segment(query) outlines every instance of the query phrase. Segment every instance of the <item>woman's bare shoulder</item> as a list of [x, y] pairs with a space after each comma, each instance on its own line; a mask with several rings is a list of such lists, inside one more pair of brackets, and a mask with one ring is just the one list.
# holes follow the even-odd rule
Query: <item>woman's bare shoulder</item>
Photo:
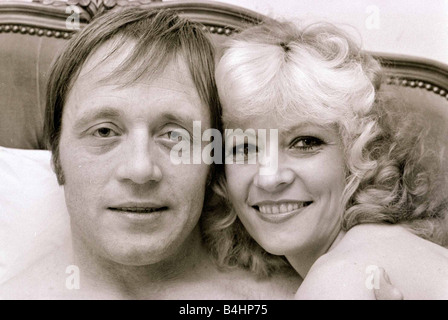
[[377, 281], [379, 268], [384, 268], [392, 282], [403, 294], [405, 299], [448, 299], [448, 249], [421, 238], [413, 234], [405, 228], [398, 225], [381, 225], [368, 224], [355, 227], [348, 231], [341, 241], [326, 255], [322, 257], [316, 267], [324, 270], [332, 266], [333, 271], [339, 269], [340, 275], [337, 275], [344, 281], [349, 282], [354, 278], [358, 285], [363, 282], [364, 287], [371, 287], [368, 281]]
[[339, 255], [344, 254], [351, 254], [356, 257], [367, 259], [374, 258], [379, 258], [387, 256], [394, 257], [395, 262], [398, 263], [398, 256], [409, 258], [428, 259], [437, 261], [437, 263], [448, 263], [448, 248], [446, 248], [424, 239], [414, 234], [405, 227], [400, 225], [370, 224], [365, 224], [356, 226], [349, 230], [338, 244], [337, 244], [332, 252]]
[[363, 264], [358, 262], [355, 258], [332, 253], [327, 253], [319, 258], [312, 266], [295, 296], [296, 299], [301, 300], [368, 300], [375, 299], [373, 290], [365, 286], [366, 278]]

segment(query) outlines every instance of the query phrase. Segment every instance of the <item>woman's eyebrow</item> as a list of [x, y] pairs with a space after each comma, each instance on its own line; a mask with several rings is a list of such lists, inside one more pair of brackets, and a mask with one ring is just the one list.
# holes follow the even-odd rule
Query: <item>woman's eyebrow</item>
[[97, 108], [86, 110], [88, 111], [83, 112], [82, 116], [75, 122], [74, 128], [77, 129], [81, 128], [93, 120], [103, 118], [116, 119], [121, 117], [123, 113], [119, 110], [115, 108], [109, 107], [100, 107], [102, 108]]
[[308, 122], [303, 122], [296, 124], [284, 127], [282, 131], [285, 133], [283, 134], [288, 134], [297, 130], [301, 130], [314, 129], [314, 128], [328, 132], [332, 130], [333, 129], [333, 125], [329, 125], [321, 124], [315, 122], [307, 121]]

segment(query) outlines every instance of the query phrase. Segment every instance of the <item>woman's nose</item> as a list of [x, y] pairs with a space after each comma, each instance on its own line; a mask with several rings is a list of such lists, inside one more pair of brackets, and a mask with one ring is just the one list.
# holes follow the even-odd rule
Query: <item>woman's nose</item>
[[259, 171], [255, 177], [254, 182], [255, 186], [264, 190], [268, 192], [278, 192], [282, 190], [288, 186], [293, 183], [295, 175], [293, 171], [287, 168], [281, 168], [269, 174], [263, 174]]
[[151, 147], [149, 141], [146, 139], [136, 139], [137, 141], [130, 142], [129, 146], [123, 149], [122, 160], [117, 171], [119, 178], [123, 180], [129, 180], [137, 184], [144, 184], [154, 180], [156, 182], [162, 180], [162, 170], [158, 164], [159, 158], [157, 155], [158, 151], [153, 147]]

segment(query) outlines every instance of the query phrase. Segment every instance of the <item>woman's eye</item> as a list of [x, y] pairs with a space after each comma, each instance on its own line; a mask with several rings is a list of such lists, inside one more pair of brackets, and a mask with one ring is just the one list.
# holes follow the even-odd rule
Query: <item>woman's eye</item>
[[318, 138], [314, 137], [299, 137], [292, 142], [291, 145], [292, 148], [301, 150], [305, 151], [312, 150], [317, 147], [321, 146], [324, 142]]
[[115, 132], [115, 131], [107, 127], [103, 127], [98, 129], [92, 134], [95, 136], [103, 138], [107, 138], [115, 136], [119, 135]]
[[242, 155], [245, 157], [249, 156], [251, 154], [258, 152], [258, 150], [257, 146], [250, 144], [244, 143], [246, 144], [243, 144], [233, 147], [233, 154], [234, 156], [238, 155]]

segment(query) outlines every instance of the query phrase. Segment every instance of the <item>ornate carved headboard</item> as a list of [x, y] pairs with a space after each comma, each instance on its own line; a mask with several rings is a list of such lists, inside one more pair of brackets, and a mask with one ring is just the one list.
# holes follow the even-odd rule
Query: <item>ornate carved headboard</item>
[[[45, 87], [51, 62], [76, 30], [71, 30], [77, 21], [73, 19], [74, 7], [79, 11], [79, 24], [81, 28], [104, 10], [116, 10], [125, 5], [131, 5], [145, 7], [170, 8], [194, 21], [202, 24], [204, 29], [208, 31], [217, 46], [222, 38], [240, 30], [250, 24], [257, 23], [268, 18], [258, 13], [241, 8], [213, 1], [177, 1], [135, 0], [131, 1], [115, 0], [69, 0], [65, 2], [57, 0], [35, 0], [31, 3], [19, 2], [0, 2], [0, 146], [28, 149], [43, 149], [43, 121], [45, 98]], [[401, 56], [373, 53], [381, 61], [385, 69], [384, 88], [400, 93], [405, 103], [438, 121], [438, 125], [448, 125], [448, 66], [427, 60]]]

